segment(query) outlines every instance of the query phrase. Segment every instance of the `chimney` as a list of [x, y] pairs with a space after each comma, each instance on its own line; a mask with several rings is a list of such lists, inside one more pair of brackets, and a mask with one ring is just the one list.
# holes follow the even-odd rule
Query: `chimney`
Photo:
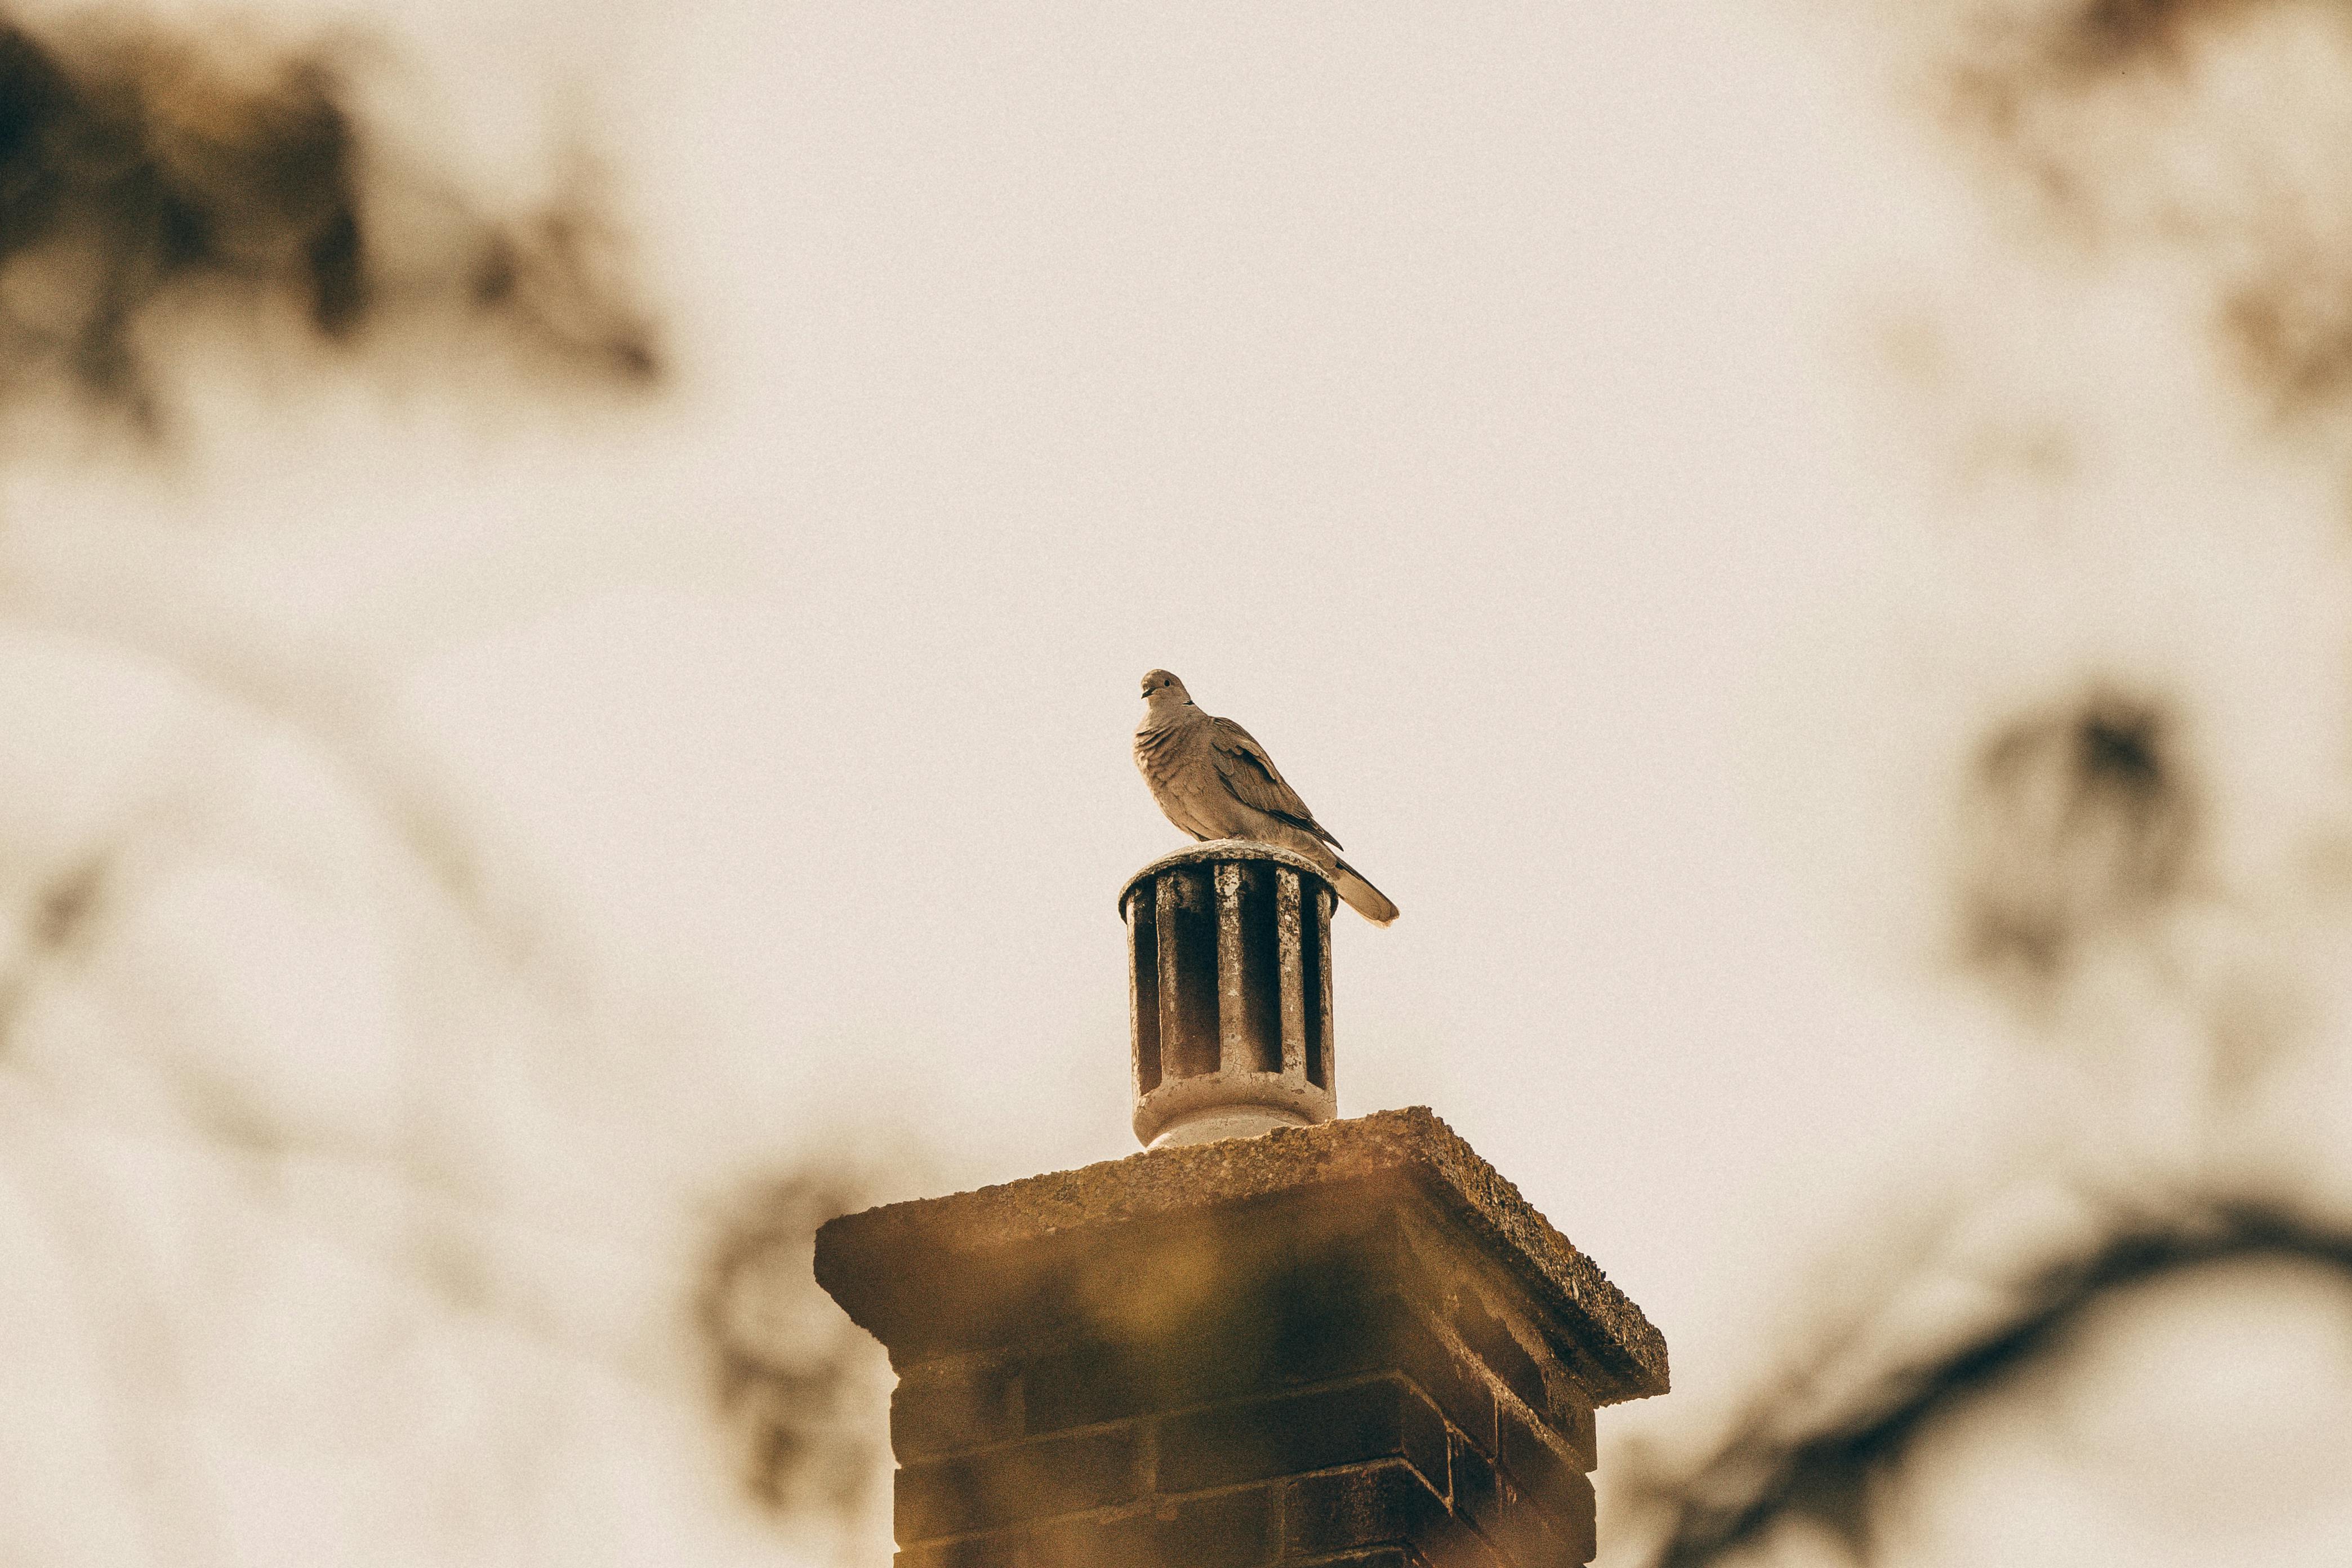
[[1334, 895], [1311, 863], [1269, 845], [1214, 840], [1162, 858], [1131, 879], [1119, 898], [1129, 935], [1135, 1129], [1148, 1150], [1120, 1161], [838, 1218], [819, 1231], [815, 1268], [823, 1287], [887, 1348], [899, 1379], [891, 1409], [898, 1568], [1243, 1568], [1295, 1563], [1351, 1568], [1566, 1568], [1593, 1556], [1594, 1409], [1667, 1389], [1666, 1346], [1638, 1309], [1439, 1119], [1423, 1108], [1335, 1121], [1328, 931]]

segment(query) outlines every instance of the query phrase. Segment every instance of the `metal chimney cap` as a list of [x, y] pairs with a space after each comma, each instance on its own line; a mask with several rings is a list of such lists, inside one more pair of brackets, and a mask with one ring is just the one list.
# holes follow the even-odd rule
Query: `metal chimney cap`
[[1264, 861], [1282, 865], [1311, 877], [1329, 889], [1332, 885], [1324, 871], [1312, 861], [1292, 850], [1259, 841], [1237, 838], [1206, 840], [1171, 852], [1150, 863], [1129, 879], [1119, 891], [1117, 907], [1123, 920], [1126, 916], [1128, 903], [1138, 885], [1156, 877], [1169, 868], [1183, 865], [1243, 861]]
[[1129, 879], [1120, 891], [1119, 911], [1128, 929], [1134, 1131], [1146, 1146], [1254, 1136], [1277, 1127], [1326, 1123], [1337, 1116], [1331, 1021], [1329, 920], [1338, 894], [1318, 867], [1296, 852], [1250, 839], [1209, 840], [1162, 857]]

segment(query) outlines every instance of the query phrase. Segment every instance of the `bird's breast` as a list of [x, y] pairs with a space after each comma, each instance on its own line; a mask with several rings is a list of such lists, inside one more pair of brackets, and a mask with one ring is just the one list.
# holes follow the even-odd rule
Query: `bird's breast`
[[1182, 768], [1189, 750], [1186, 743], [1188, 737], [1180, 727], [1139, 727], [1134, 735], [1133, 751], [1138, 767], [1156, 793], [1165, 793]]

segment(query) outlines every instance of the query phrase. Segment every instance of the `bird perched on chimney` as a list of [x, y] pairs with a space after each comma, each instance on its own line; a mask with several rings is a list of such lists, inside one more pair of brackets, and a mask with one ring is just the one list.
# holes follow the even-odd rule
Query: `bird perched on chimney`
[[1372, 923], [1385, 926], [1398, 918], [1399, 909], [1336, 854], [1340, 843], [1321, 826], [1257, 742], [1235, 721], [1205, 713], [1193, 703], [1182, 682], [1169, 671], [1154, 669], [1141, 678], [1146, 711], [1134, 734], [1134, 759], [1156, 802], [1171, 822], [1197, 839], [1238, 838], [1271, 844], [1300, 855], [1322, 868], [1341, 898]]

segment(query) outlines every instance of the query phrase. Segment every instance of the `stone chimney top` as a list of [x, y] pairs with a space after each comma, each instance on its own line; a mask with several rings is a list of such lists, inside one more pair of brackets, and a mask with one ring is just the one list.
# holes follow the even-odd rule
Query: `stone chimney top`
[[[907, 1362], [986, 1345], [1100, 1331], [1098, 1318], [1159, 1320], [1188, 1295], [1206, 1316], [1226, 1308], [1197, 1280], [1171, 1293], [1137, 1290], [1150, 1273], [1138, 1259], [1213, 1215], [1264, 1246], [1295, 1217], [1321, 1230], [1418, 1214], [1464, 1258], [1475, 1256], [1531, 1327], [1526, 1337], [1573, 1374], [1580, 1394], [1597, 1406], [1659, 1394], [1669, 1385], [1666, 1344], [1639, 1309], [1498, 1173], [1426, 1107], [1370, 1114], [1308, 1131], [1178, 1148], [939, 1198], [896, 1204], [829, 1222], [819, 1231], [816, 1276], [851, 1317]], [[1178, 1247], [1204, 1269], [1213, 1247]]]
[[885, 1343], [900, 1379], [892, 1406], [898, 1568], [1566, 1568], [1594, 1555], [1594, 1407], [1665, 1391], [1667, 1347], [1638, 1309], [1438, 1118], [1418, 1108], [1240, 1139], [1160, 1148], [1119, 1161], [835, 1219], [817, 1233], [815, 1276], [854, 1319]]

